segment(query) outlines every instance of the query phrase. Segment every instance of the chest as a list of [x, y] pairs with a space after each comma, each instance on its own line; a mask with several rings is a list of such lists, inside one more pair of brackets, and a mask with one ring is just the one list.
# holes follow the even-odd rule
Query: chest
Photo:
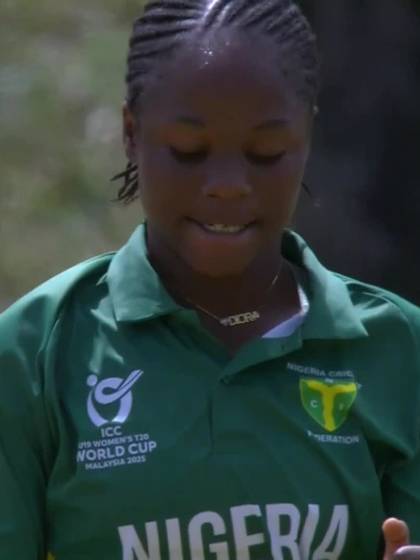
[[[66, 560], [78, 558], [103, 558], [105, 551], [116, 559], [218, 560], [316, 559], [352, 558], [352, 551], [364, 548], [367, 558], [374, 555], [382, 513], [379, 476], [364, 429], [365, 414], [358, 371], [344, 366], [342, 353], [332, 348], [329, 356], [299, 351], [259, 363], [228, 376], [229, 363], [210, 346], [197, 353], [192, 341], [164, 329], [135, 338], [105, 336], [87, 337], [84, 345], [70, 337], [54, 364], [56, 421], [58, 434], [57, 456], [50, 482], [48, 507], [51, 514], [51, 537], [57, 556]], [[70, 525], [75, 529], [71, 535], [62, 528]], [[364, 538], [360, 542], [361, 520]]]

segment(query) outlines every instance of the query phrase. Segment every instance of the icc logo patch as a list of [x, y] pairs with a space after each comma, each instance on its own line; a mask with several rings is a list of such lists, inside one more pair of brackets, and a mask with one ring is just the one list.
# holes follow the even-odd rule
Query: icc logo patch
[[356, 398], [358, 390], [358, 386], [355, 382], [342, 380], [338, 381], [313, 379], [300, 379], [300, 394], [302, 403], [305, 409], [314, 420], [329, 432], [334, 432], [344, 423], [353, 404]]
[[[127, 420], [131, 411], [133, 402], [133, 398], [131, 390], [143, 374], [141, 370], [132, 371], [126, 379], [115, 377], [107, 378], [99, 382], [98, 378], [94, 375], [90, 375], [87, 380], [87, 385], [92, 388], [88, 396], [87, 405], [87, 409], [90, 419], [95, 426], [100, 427], [108, 423], [124, 424]], [[99, 404], [102, 410], [117, 405], [117, 411], [110, 417], [104, 417], [98, 409]]]

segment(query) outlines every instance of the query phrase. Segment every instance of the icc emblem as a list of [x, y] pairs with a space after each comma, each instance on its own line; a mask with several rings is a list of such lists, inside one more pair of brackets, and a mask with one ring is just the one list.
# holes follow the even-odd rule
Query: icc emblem
[[329, 432], [334, 432], [344, 423], [353, 404], [356, 398], [358, 389], [356, 382], [346, 381], [322, 381], [318, 379], [300, 379], [300, 392], [302, 404], [311, 417], [326, 430]]
[[[87, 402], [87, 409], [90, 419], [95, 426], [100, 427], [108, 423], [114, 423], [121, 424], [125, 423], [130, 414], [133, 402], [133, 399], [131, 391], [135, 383], [139, 380], [143, 373], [141, 370], [132, 371], [126, 379], [114, 377], [105, 379], [99, 382], [97, 376], [93, 375], [89, 376], [87, 382], [88, 386], [91, 387]], [[97, 408], [98, 404], [105, 408], [114, 403], [119, 405], [117, 412], [111, 419], [104, 418]]]

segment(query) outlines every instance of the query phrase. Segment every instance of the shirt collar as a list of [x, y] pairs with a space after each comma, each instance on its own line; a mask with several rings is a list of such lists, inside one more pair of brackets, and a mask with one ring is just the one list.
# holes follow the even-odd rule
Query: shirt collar
[[146, 235], [146, 228], [143, 223], [134, 232], [126, 244], [113, 257], [107, 275], [107, 281], [116, 318], [120, 322], [137, 322], [169, 314], [182, 309], [171, 297], [165, 289], [147, 256]]
[[303, 287], [309, 301], [309, 311], [302, 327], [302, 339], [340, 339], [366, 337], [368, 334], [358, 313], [353, 303], [346, 283], [343, 278], [325, 268], [320, 262], [304, 240], [293, 231], [287, 230], [283, 238], [282, 254], [294, 264], [298, 279]]
[[[306, 243], [299, 235], [290, 230], [286, 230], [283, 239], [282, 254], [296, 265], [295, 269], [309, 301], [310, 307], [302, 328], [302, 338], [309, 339], [354, 338], [367, 336], [367, 332], [352, 302], [345, 282], [338, 276], [323, 267]], [[176, 303], [165, 289], [147, 256], [146, 235], [146, 228], [143, 223], [134, 232], [127, 243], [113, 257], [107, 275], [107, 281], [117, 322], [138, 322], [181, 311], [185, 308]]]

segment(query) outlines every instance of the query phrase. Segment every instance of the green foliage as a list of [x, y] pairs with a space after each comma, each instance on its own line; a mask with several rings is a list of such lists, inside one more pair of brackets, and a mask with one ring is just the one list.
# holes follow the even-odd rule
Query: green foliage
[[1, 218], [0, 235], [2, 246], [0, 265], [0, 309], [49, 276], [89, 256], [118, 247], [141, 218], [141, 209], [137, 203], [128, 209], [111, 202], [116, 192], [116, 185], [111, 185], [108, 179], [126, 165], [122, 148], [120, 109], [125, 94], [124, 85], [125, 61], [132, 20], [141, 12], [143, 2], [126, 1], [116, 3], [110, 0], [95, 0], [88, 3], [77, 0], [70, 2], [51, 0], [2, 0], [0, 7], [1, 32], [0, 37], [0, 165], [1, 172], [0, 197]]

